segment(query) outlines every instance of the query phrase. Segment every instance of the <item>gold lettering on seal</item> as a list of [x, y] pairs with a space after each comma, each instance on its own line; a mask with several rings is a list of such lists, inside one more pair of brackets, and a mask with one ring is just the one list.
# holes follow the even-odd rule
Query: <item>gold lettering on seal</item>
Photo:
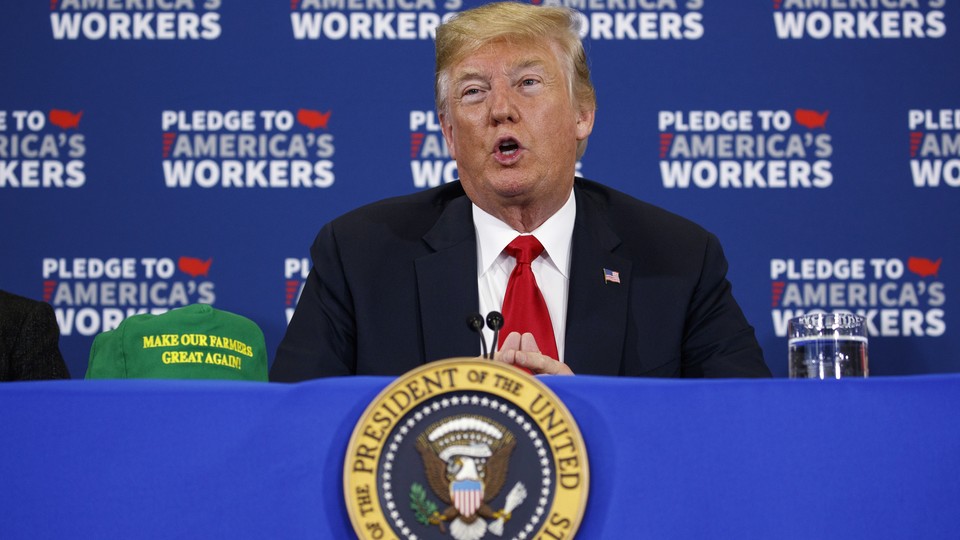
[[544, 429], [552, 447], [557, 460], [560, 486], [566, 489], [577, 489], [580, 484], [580, 461], [577, 456], [576, 441], [561, 413], [553, 403], [543, 394], [539, 393], [530, 405], [530, 414], [535, 417]]

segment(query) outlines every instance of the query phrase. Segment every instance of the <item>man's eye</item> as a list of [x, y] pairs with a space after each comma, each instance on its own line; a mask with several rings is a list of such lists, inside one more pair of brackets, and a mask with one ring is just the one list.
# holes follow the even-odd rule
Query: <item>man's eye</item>
[[480, 90], [476, 88], [467, 88], [463, 93], [464, 97], [465, 96], [475, 95], [480, 93]]
[[526, 86], [531, 86], [537, 84], [539, 81], [535, 79], [530, 78], [522, 80], [521, 85]]

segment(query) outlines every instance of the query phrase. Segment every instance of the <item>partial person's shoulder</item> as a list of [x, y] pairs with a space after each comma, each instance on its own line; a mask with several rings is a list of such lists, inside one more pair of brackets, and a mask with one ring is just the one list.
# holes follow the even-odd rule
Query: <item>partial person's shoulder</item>
[[52, 306], [48, 303], [0, 290], [0, 341], [6, 343], [20, 335], [25, 324], [40, 323], [45, 325], [56, 324], [55, 314]]
[[317, 237], [317, 242], [321, 242], [325, 239], [338, 238], [345, 242], [355, 244], [358, 249], [374, 249], [373, 244], [380, 246], [387, 244], [392, 245], [399, 240], [403, 246], [421, 242], [424, 235], [433, 228], [447, 211], [452, 208], [459, 208], [451, 216], [469, 216], [469, 201], [458, 181], [442, 186], [405, 195], [383, 199], [352, 210], [334, 219], [323, 227]]
[[0, 307], [4, 312], [11, 313], [24, 313], [38, 309], [43, 309], [46, 304], [42, 302], [1, 290], [0, 291]]

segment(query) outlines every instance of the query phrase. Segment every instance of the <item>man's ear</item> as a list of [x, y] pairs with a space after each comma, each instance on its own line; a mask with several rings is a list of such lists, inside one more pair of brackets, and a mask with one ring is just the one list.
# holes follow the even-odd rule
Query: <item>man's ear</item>
[[581, 109], [578, 115], [576, 127], [577, 140], [581, 141], [587, 138], [591, 134], [594, 123], [595, 115], [595, 111], [594, 107], [589, 109]]
[[452, 124], [448, 123], [446, 114], [438, 112], [438, 117], [444, 138], [446, 142], [451, 159], [456, 160], [456, 150], [454, 142]]

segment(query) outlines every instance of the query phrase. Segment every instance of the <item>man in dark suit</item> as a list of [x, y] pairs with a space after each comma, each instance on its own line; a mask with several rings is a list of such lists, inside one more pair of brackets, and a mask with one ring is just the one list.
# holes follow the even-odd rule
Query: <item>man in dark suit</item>
[[271, 380], [286, 381], [349, 374], [397, 375], [428, 361], [480, 353], [479, 337], [465, 322], [468, 314], [500, 309], [518, 266], [510, 248], [517, 237], [533, 236], [544, 251], [529, 264], [538, 286], [537, 299], [550, 319], [535, 331], [506, 314], [508, 330], [496, 358], [536, 373], [687, 377], [770, 376], [752, 330], [735, 301], [726, 277], [727, 265], [717, 239], [693, 223], [594, 182], [574, 178], [575, 165], [592, 130], [596, 106], [585, 55], [577, 33], [579, 21], [572, 10], [502, 2], [468, 10], [437, 29], [437, 114], [450, 152], [457, 162], [460, 181], [424, 192], [375, 203], [336, 219], [321, 230], [311, 250], [314, 264], [271, 371]]
[[59, 329], [53, 310], [49, 304], [33, 300], [0, 290], [0, 381], [63, 379], [71, 377], [59, 349]]

